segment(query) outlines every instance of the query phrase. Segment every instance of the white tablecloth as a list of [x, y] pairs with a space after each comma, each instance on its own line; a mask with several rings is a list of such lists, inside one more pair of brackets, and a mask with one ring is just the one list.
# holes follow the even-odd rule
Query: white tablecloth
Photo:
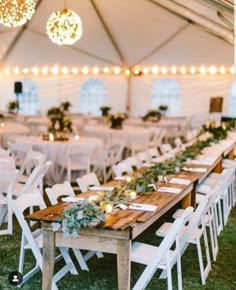
[[[62, 141], [46, 141], [42, 140], [42, 137], [34, 137], [20, 138], [15, 139], [17, 144], [30, 144], [34, 150], [40, 151], [46, 155], [46, 159], [52, 161], [52, 164], [46, 177], [46, 182], [48, 185], [52, 185], [56, 183], [63, 182], [60, 178], [58, 163], [62, 156], [65, 156], [69, 147], [70, 146], [74, 146], [79, 147], [82, 152], [89, 151], [87, 152], [92, 152], [92, 156], [93, 155], [99, 154], [103, 147], [103, 142], [96, 138], [80, 138], [78, 141], [72, 138], [68, 141], [60, 142]], [[93, 156], [90, 157], [93, 158]]]
[[127, 147], [132, 141], [139, 139], [149, 140], [149, 131], [146, 129], [141, 127], [129, 126], [125, 126], [124, 125], [122, 129], [112, 129], [107, 126], [101, 126], [103, 125], [95, 126], [91, 126], [87, 125], [84, 129], [84, 134], [88, 136], [95, 136], [104, 140], [104, 142], [109, 142], [109, 140], [117, 141], [119, 143], [123, 141]]

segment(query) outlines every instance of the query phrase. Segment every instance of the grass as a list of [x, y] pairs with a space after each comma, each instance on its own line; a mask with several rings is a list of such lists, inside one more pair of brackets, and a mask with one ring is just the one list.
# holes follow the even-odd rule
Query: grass
[[[236, 209], [233, 209], [230, 216], [229, 221], [227, 225], [219, 238], [219, 251], [216, 262], [212, 263], [212, 270], [209, 275], [205, 286], [201, 285], [196, 248], [190, 245], [182, 258], [183, 282], [183, 288], [187, 290], [201, 289], [214, 290], [231, 290], [236, 289], [236, 269], [235, 265], [236, 257]], [[75, 276], [68, 274], [58, 283], [59, 289], [68, 290], [78, 289], [85, 290], [110, 290], [117, 289], [116, 262], [116, 255], [106, 254], [103, 259], [92, 258], [88, 263], [91, 272], [87, 272], [79, 270], [79, 275]], [[8, 283], [8, 276], [11, 271], [17, 270], [19, 253], [21, 232], [19, 226], [15, 223], [13, 236], [0, 236], [0, 290], [6, 290], [17, 289]], [[163, 220], [169, 220], [170, 212], [159, 223], [154, 225], [137, 238], [139, 240], [153, 244], [157, 244], [161, 241], [153, 234]], [[27, 290], [41, 290], [41, 271], [20, 288]], [[167, 289], [166, 282], [158, 279], [158, 275], [155, 275], [146, 289], [151, 290]], [[131, 285], [133, 285], [143, 270], [143, 266], [133, 263], [132, 266]], [[29, 250], [26, 256], [26, 267], [31, 267], [35, 261]], [[172, 270], [173, 276], [174, 289], [177, 289], [176, 267]]]

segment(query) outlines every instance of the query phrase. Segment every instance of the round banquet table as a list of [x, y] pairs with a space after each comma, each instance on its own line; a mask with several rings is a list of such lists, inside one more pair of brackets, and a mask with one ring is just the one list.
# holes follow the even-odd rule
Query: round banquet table
[[148, 140], [149, 138], [149, 131], [145, 128], [133, 126], [125, 126], [124, 125], [122, 129], [112, 129], [106, 126], [99, 125], [97, 126], [90, 126], [88, 125], [84, 127], [84, 134], [88, 136], [95, 136], [99, 138], [103, 139], [104, 142], [107, 143], [111, 140], [121, 142], [122, 140], [125, 144], [127, 146], [133, 142], [135, 140], [139, 139]]
[[77, 140], [71, 137], [68, 141], [48, 141], [42, 140], [42, 137], [29, 136], [24, 138], [19, 137], [15, 140], [17, 144], [26, 144], [31, 145], [34, 150], [40, 151], [46, 155], [46, 160], [51, 160], [52, 164], [46, 176], [46, 180], [45, 180], [48, 185], [52, 185], [56, 183], [62, 182], [65, 180], [61, 180], [58, 163], [62, 156], [66, 156], [67, 151], [70, 146], [75, 146], [79, 152], [80, 149], [82, 153], [87, 151], [91, 152], [91, 159], [95, 156], [100, 153], [103, 148], [103, 144], [102, 140], [95, 138], [86, 138], [82, 137]]

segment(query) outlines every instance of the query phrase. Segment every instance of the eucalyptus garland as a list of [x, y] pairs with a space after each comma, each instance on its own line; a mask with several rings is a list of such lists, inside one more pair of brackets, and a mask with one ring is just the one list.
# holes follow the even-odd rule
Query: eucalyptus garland
[[117, 205], [121, 203], [125, 204], [129, 204], [131, 200], [130, 195], [131, 191], [135, 191], [140, 195], [149, 194], [153, 191], [151, 188], [160, 178], [166, 175], [177, 173], [189, 159], [194, 159], [201, 153], [203, 149], [226, 138], [227, 138], [228, 132], [236, 128], [236, 121], [231, 121], [226, 123], [220, 123], [212, 122], [203, 126], [201, 133], [209, 132], [212, 136], [205, 140], [197, 140], [190, 146], [179, 152], [172, 158], [164, 162], [156, 164], [144, 172], [136, 174], [131, 180], [124, 182], [120, 185], [115, 187], [111, 192], [99, 192], [94, 196], [90, 197], [89, 200], [84, 200], [81, 205], [79, 202], [73, 205], [62, 213], [62, 218], [58, 219], [56, 223], [52, 223], [53, 230], [56, 231], [61, 227], [63, 233], [67, 238], [71, 233], [73, 237], [78, 237], [78, 232], [81, 227], [87, 227], [92, 224], [102, 223], [105, 222], [105, 217], [104, 212], [107, 204]]

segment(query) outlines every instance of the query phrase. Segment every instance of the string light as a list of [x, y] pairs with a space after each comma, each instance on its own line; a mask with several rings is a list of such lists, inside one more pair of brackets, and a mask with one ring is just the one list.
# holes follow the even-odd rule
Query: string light
[[221, 74], [225, 74], [226, 70], [224, 66], [223, 66], [221, 67], [220, 68], [220, 72]]
[[154, 66], [152, 69], [152, 73], [154, 74], [158, 74], [159, 70], [158, 67]]
[[13, 70], [14, 75], [15, 74], [19, 74], [19, 68], [17, 67], [16, 66]]
[[104, 73], [107, 74], [111, 71], [110, 70], [108, 67], [104, 67], [103, 70]]
[[181, 67], [180, 70], [181, 74], [186, 74], [187, 70], [186, 71], [186, 67]]
[[35, 4], [34, 0], [23, 0], [25, 1], [19, 0], [1, 0], [0, 9], [0, 23], [8, 27], [15, 27], [23, 25], [29, 20], [31, 19], [35, 11]]
[[149, 72], [149, 70], [146, 66], [144, 69], [143, 67], [143, 72], [144, 74], [148, 74]]
[[233, 65], [230, 69], [230, 73], [232, 74], [235, 74], [236, 70], [234, 66]]
[[199, 70], [200, 73], [202, 74], [206, 74], [206, 68], [203, 66], [201, 66]]
[[167, 68], [166, 67], [162, 67], [161, 70], [161, 71], [162, 74], [166, 74], [167, 72]]
[[130, 70], [129, 69], [125, 69], [124, 73], [125, 71], [125, 75], [130, 75]]
[[82, 72], [84, 74], [88, 74], [89, 72], [89, 71], [88, 67], [83, 67]]
[[58, 67], [53, 67], [52, 70], [51, 70], [54, 75], [56, 75], [60, 72], [59, 71]]
[[69, 73], [69, 71], [67, 67], [63, 67], [61, 70], [64, 75]]
[[71, 74], [75, 74], [73, 75], [78, 74], [79, 70], [76, 68], [72, 68], [71, 72], [73, 73]]
[[94, 67], [92, 71], [94, 74], [98, 74], [99, 72], [99, 68], [98, 67]]
[[196, 69], [193, 65], [190, 69], [190, 73], [193, 74], [197, 73], [196, 72]]
[[236, 67], [233, 66], [229, 67], [222, 66], [220, 67], [213, 66], [208, 67], [202, 66], [198, 68], [194, 67], [195, 66], [187, 67], [183, 66], [179, 67], [174, 66], [170, 67], [162, 67], [160, 68], [156, 66], [150, 67], [136, 67], [131, 70], [128, 68], [123, 68], [118, 66], [114, 67], [96, 67], [98, 66], [92, 68], [87, 66], [81, 67], [77, 67], [69, 68], [65, 66], [61, 68], [55, 65], [56, 66], [50, 67], [45, 66], [40, 68], [39, 67], [27, 68], [28, 67], [20, 68], [16, 67], [12, 68], [7, 67], [1, 71], [0, 72], [6, 75], [15, 74], [15, 75], [22, 74], [32, 74], [36, 75], [41, 74], [45, 75], [49, 74], [56, 75], [60, 74], [65, 75], [74, 74], [72, 75], [81, 74], [85, 75], [90, 74], [109, 74], [118, 75], [123, 74], [129, 76], [131, 72], [135, 75], [147, 74], [151, 74], [155, 75], [159, 73], [164, 74], [196, 74], [198, 73], [203, 75], [208, 74], [212, 75], [219, 74], [236, 74]]
[[37, 67], [34, 67], [33, 66], [32, 71], [36, 76], [39, 72], [39, 69]]
[[171, 69], [171, 73], [174, 74], [178, 73], [177, 72], [177, 69], [174, 65]]
[[210, 74], [216, 74], [217, 70], [215, 66], [211, 66], [209, 69]]
[[47, 22], [46, 27], [46, 32], [52, 42], [57, 44], [60, 45], [71, 45], [73, 44], [81, 38], [83, 33], [82, 26], [82, 22], [79, 16], [73, 11], [69, 9], [64, 9], [52, 13]]
[[119, 67], [115, 67], [117, 68], [114, 68], [114, 72], [116, 75], [120, 74], [121, 70]]

